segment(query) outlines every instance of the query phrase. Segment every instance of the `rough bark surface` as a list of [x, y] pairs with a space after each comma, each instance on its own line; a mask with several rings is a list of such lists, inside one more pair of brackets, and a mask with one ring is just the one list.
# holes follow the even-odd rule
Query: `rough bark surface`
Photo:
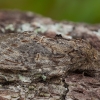
[[54, 21], [49, 18], [46, 18], [39, 15], [34, 14], [30, 12], [8, 11], [0, 11], [0, 100], [81, 100], [100, 100], [100, 25], [90, 25], [82, 23], [62, 22], [58, 22]]

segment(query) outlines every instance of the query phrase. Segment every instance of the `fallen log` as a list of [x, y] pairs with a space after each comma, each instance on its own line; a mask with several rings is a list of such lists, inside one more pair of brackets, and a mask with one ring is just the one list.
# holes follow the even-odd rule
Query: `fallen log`
[[[6, 100], [62, 100], [73, 100], [77, 99], [80, 100], [80, 96], [81, 96], [83, 100], [90, 99], [88, 98], [93, 98], [99, 100], [100, 98], [99, 94], [100, 78], [99, 79], [100, 73], [100, 59], [99, 44], [89, 41], [93, 38], [96, 38], [92, 41], [96, 40], [99, 41], [99, 36], [98, 34], [94, 34], [94, 30], [91, 30], [91, 26], [87, 25], [86, 29], [84, 24], [78, 24], [82, 26], [80, 28], [79, 26], [72, 23], [64, 23], [66, 22], [59, 23], [55, 22], [50, 19], [41, 17], [41, 16], [30, 13], [29, 12], [25, 13], [17, 12], [1, 11], [0, 16], [1, 27], [0, 28], [1, 33], [0, 40], [0, 82], [1, 86], [0, 93], [1, 99]], [[84, 31], [86, 35], [86, 38], [82, 36], [85, 36]], [[94, 93], [95, 95], [94, 96], [90, 95]], [[95, 86], [98, 89], [94, 89]], [[89, 88], [89, 91], [87, 91], [87, 88]], [[87, 97], [85, 97], [85, 96], [87, 92]], [[79, 80], [80, 78], [80, 83], [78, 82]], [[74, 85], [72, 89], [72, 87], [73, 83]], [[75, 85], [77, 85], [76, 89]], [[26, 31], [28, 32], [23, 32]], [[92, 89], [93, 91], [90, 90]]]

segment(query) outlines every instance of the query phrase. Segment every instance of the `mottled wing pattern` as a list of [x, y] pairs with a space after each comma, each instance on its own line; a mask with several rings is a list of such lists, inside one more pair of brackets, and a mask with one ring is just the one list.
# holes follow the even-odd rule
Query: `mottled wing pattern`
[[34, 32], [23, 32], [25, 33], [15, 34], [17, 35], [9, 34], [9, 37], [5, 37], [4, 40], [3, 38], [0, 44], [0, 69], [3, 70], [5, 69], [6, 70], [21, 72], [22, 71], [30, 73], [30, 76], [35, 77], [34, 75], [44, 75], [48, 78], [52, 77], [53, 76], [64, 76], [67, 71], [71, 70], [73, 71], [78, 69], [81, 70], [96, 70], [94, 69], [99, 67], [99, 66], [97, 67], [98, 57], [98, 53], [95, 49], [91, 47], [91, 45], [83, 40], [67, 40], [60, 38], [56, 39], [48, 38], [38, 33], [37, 34]]

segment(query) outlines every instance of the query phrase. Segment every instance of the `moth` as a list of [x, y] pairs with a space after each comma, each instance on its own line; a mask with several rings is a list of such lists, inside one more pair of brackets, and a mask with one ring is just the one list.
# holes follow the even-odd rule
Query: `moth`
[[75, 40], [73, 39], [69, 40], [61, 38], [49, 38], [45, 36], [44, 37], [41, 33], [37, 33], [34, 31], [32, 32], [26, 32], [15, 34], [11, 34], [3, 36], [0, 37], [1, 38], [0, 43], [0, 80], [1, 78], [0, 82], [13, 81], [25, 81], [32, 82], [33, 80], [42, 79], [44, 80], [49, 79], [56, 76], [57, 77], [61, 77], [65, 76], [68, 71], [83, 70], [93, 70], [97, 71], [100, 70], [100, 53], [95, 49], [87, 42], [84, 40]]

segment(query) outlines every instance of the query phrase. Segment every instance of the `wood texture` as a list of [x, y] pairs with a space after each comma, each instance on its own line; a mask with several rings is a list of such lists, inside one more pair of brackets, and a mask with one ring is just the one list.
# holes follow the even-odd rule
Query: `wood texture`
[[[99, 75], [100, 77], [100, 51], [99, 44], [100, 40], [99, 31], [99, 25], [91, 26], [81, 23], [77, 24], [65, 22], [57, 23], [48, 18], [44, 18], [34, 14], [28, 12], [26, 13], [18, 12], [0, 11], [0, 26], [1, 24], [0, 31], [0, 83], [1, 87], [0, 92], [0, 98], [3, 100], [59, 100], [76, 100], [76, 99], [80, 100], [80, 96], [85, 100], [94, 98], [96, 100], [100, 99], [99, 93], [100, 80]], [[89, 95], [94, 93], [95, 96]], [[26, 30], [28, 32], [22, 32]], [[88, 88], [89, 91], [85, 90]], [[96, 87], [96, 89], [93, 88]], [[79, 82], [80, 79], [80, 84]]]

